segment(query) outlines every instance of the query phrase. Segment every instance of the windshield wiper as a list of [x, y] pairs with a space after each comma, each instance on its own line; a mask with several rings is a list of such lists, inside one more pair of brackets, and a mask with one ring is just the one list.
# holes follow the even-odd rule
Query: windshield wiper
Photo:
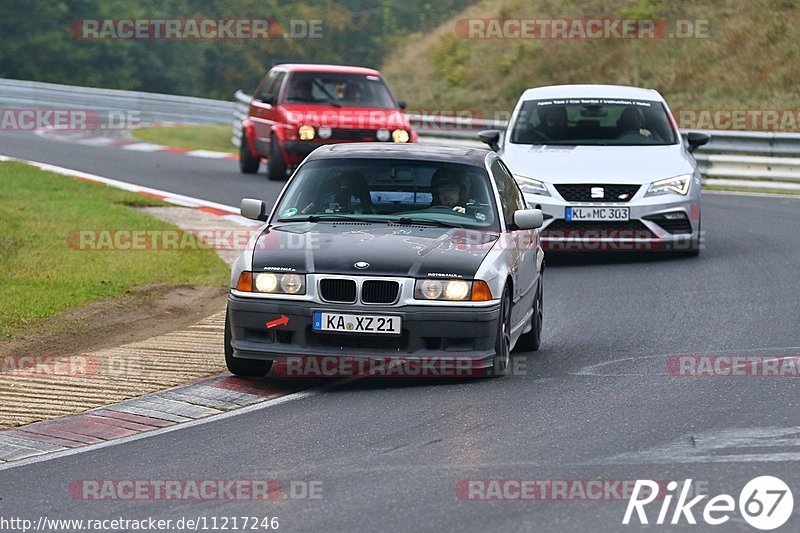
[[373, 219], [349, 215], [333, 214], [317, 214], [304, 217], [280, 218], [279, 217], [278, 222], [307, 222], [316, 223], [326, 221], [347, 221], [370, 222], [376, 221]]
[[402, 217], [391, 222], [402, 225], [425, 225], [439, 227], [464, 228], [463, 226], [458, 224], [434, 219], [407, 217]]

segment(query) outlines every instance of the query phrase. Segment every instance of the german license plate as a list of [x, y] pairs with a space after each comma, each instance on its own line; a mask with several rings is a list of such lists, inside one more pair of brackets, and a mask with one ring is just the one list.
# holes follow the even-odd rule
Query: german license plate
[[569, 206], [565, 208], [565, 219], [568, 221], [629, 221], [629, 207], [571, 207]]
[[369, 315], [334, 313], [319, 311], [313, 312], [313, 320], [312, 327], [314, 331], [377, 334], [401, 334], [401, 318], [397, 316]]

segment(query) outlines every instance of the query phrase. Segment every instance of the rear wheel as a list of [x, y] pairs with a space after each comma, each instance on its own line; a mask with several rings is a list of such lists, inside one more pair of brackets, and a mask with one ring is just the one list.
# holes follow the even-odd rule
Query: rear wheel
[[243, 128], [240, 142], [239, 153], [239, 160], [240, 172], [248, 174], [253, 174], [257, 173], [260, 163], [260, 158], [257, 156], [252, 154], [246, 133]]
[[508, 374], [511, 366], [511, 300], [509, 294], [508, 288], [505, 288], [501, 299], [500, 312], [498, 323], [498, 329], [495, 344], [495, 354], [492, 363], [492, 367], [490, 375], [493, 377], [500, 377]]
[[278, 181], [286, 179], [286, 164], [279, 146], [277, 137], [273, 135], [270, 144], [270, 152], [267, 165], [268, 180]]
[[233, 355], [233, 350], [231, 344], [231, 333], [229, 320], [226, 313], [224, 340], [225, 359], [228, 370], [235, 375], [247, 377], [262, 377], [269, 373], [272, 366], [272, 361], [268, 361], [236, 358]]
[[541, 336], [543, 320], [543, 292], [542, 279], [541, 276], [537, 290], [537, 294], [534, 300], [532, 316], [531, 320], [532, 326], [530, 331], [520, 336], [515, 346], [515, 351], [525, 352], [538, 350], [541, 343]]

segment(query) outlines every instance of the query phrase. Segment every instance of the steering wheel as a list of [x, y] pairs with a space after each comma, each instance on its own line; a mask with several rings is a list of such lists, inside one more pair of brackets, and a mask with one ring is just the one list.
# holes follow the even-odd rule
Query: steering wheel
[[460, 207], [458, 206], [435, 205], [429, 207], [428, 210], [439, 211], [445, 211], [451, 214], [455, 214], [466, 217], [473, 218], [466, 213], [466, 207], [460, 206], [465, 208], [465, 212], [458, 211], [453, 209], [455, 207]]

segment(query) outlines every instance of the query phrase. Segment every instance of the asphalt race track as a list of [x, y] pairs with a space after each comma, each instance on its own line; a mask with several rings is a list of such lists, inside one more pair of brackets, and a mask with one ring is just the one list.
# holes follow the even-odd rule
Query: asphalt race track
[[[628, 500], [611, 496], [591, 501], [580, 496], [511, 502], [469, 499], [466, 480], [613, 481], [644, 479], [699, 482], [700, 492], [738, 496], [746, 481], [761, 475], [776, 475], [793, 487], [800, 487], [800, 415], [796, 377], [675, 375], [674, 354], [775, 356], [800, 355], [800, 200], [711, 194], [704, 197], [703, 220], [707, 246], [698, 258], [598, 255], [549, 259], [545, 279], [545, 317], [542, 350], [522, 356], [525, 371], [499, 380], [364, 379], [318, 388], [309, 396], [162, 434], [35, 463], [0, 470], [0, 516], [66, 518], [160, 518], [244, 516], [279, 517], [281, 530], [379, 531], [390, 530], [622, 531], [640, 528], [621, 524]], [[44, 140], [32, 134], [0, 133], [0, 154], [45, 162], [234, 206], [246, 195], [274, 200], [282, 184], [239, 173], [236, 161], [196, 159], [177, 154], [148, 154]], [[270, 479], [322, 483], [321, 498], [262, 501], [87, 501], [71, 497], [69, 485], [81, 479]], [[737, 512], [719, 531], [753, 531]], [[709, 526], [689, 526], [684, 518], [678, 526], [657, 526], [654, 531], [707, 530]], [[649, 520], [655, 521], [661, 501], [647, 506]], [[800, 528], [797, 509], [784, 530]], [[693, 512], [701, 524], [704, 501]]]

